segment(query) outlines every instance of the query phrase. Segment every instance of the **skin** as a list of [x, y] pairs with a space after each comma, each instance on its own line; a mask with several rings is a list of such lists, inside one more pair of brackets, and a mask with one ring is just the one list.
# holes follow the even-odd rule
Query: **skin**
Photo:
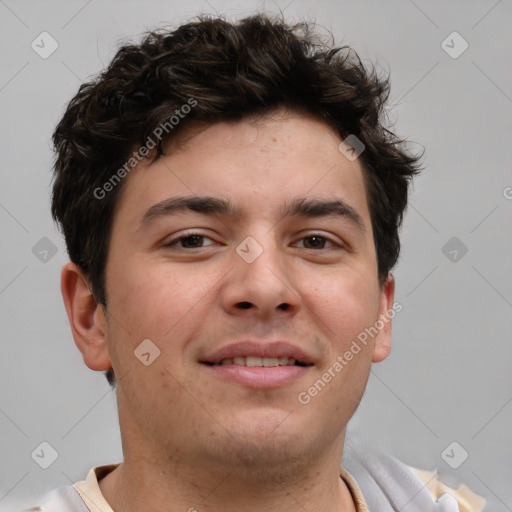
[[[182, 137], [157, 162], [140, 164], [127, 178], [115, 214], [106, 271], [107, 310], [93, 299], [87, 280], [71, 262], [62, 269], [62, 291], [75, 341], [88, 367], [101, 372], [113, 367], [117, 378], [117, 393], [124, 462], [100, 482], [101, 491], [114, 509], [121, 512], [176, 510], [219, 511], [350, 511], [356, 508], [339, 470], [347, 424], [362, 398], [372, 362], [382, 361], [390, 352], [390, 321], [306, 406], [298, 401], [298, 394], [311, 387], [367, 326], [371, 326], [393, 305], [394, 283], [392, 275], [379, 287], [375, 249], [360, 160], [350, 161], [339, 152], [340, 136], [322, 121], [298, 113], [280, 111], [267, 118], [217, 123]], [[199, 362], [204, 355], [232, 342], [247, 339], [289, 341], [311, 354], [315, 362], [301, 378], [274, 389], [255, 389], [220, 378]], [[230, 200], [242, 212], [236, 217], [187, 211], [153, 217], [149, 223], [141, 223], [145, 212], [155, 204], [176, 196], [212, 196]], [[341, 199], [359, 213], [363, 228], [346, 216], [281, 217], [283, 205], [302, 197], [324, 200]], [[160, 356], [145, 367], [133, 352], [144, 339], [150, 339], [160, 349]], [[250, 235], [264, 250], [250, 265], [237, 254], [236, 247]], [[191, 241], [164, 246], [192, 230], [208, 238]], [[310, 239], [315, 234], [326, 239]]]

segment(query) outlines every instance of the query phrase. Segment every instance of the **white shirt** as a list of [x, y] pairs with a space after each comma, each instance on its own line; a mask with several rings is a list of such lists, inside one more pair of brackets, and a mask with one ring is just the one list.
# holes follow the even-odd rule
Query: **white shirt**
[[[340, 475], [351, 492], [357, 512], [487, 512], [486, 500], [472, 492], [467, 486], [461, 485], [456, 490], [448, 487], [437, 480], [437, 471], [422, 471], [409, 466], [388, 455], [374, 451], [368, 451], [349, 443], [345, 445], [340, 471]], [[66, 486], [55, 489], [43, 497], [41, 505], [22, 512], [114, 512], [102, 494], [98, 482], [105, 476], [116, 468], [119, 464], [94, 467], [90, 470], [85, 480], [77, 482], [71, 486]]]

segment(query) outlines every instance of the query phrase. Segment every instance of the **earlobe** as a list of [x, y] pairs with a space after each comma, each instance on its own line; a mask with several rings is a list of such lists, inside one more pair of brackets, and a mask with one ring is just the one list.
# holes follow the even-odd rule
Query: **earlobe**
[[379, 362], [385, 359], [389, 354], [391, 350], [391, 335], [392, 319], [395, 313], [393, 307], [395, 283], [393, 275], [389, 273], [387, 278], [381, 289], [380, 295], [379, 316], [377, 321], [378, 333], [374, 340], [374, 345], [372, 358], [372, 362]]
[[63, 268], [61, 275], [61, 290], [65, 306], [75, 343], [82, 354], [85, 363], [90, 369], [98, 371], [106, 371], [112, 367], [106, 341], [107, 326], [104, 307], [97, 303], [90, 289], [89, 283], [80, 270], [74, 263], [68, 263]]

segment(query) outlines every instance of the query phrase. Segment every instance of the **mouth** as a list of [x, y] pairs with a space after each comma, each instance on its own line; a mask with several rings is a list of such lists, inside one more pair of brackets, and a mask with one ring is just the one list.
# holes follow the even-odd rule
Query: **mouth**
[[292, 384], [309, 372], [314, 365], [314, 361], [312, 357], [300, 348], [283, 341], [264, 343], [249, 341], [245, 341], [226, 346], [199, 361], [213, 376], [225, 382], [251, 388], [267, 389], [284, 387]]
[[205, 362], [203, 363], [212, 366], [224, 366], [229, 365], [249, 367], [266, 367], [266, 368], [282, 366], [304, 366], [302, 367], [312, 366], [312, 363], [306, 363], [293, 358], [285, 357], [273, 358], [269, 357], [247, 356], [240, 356], [232, 358], [225, 358], [218, 362]]

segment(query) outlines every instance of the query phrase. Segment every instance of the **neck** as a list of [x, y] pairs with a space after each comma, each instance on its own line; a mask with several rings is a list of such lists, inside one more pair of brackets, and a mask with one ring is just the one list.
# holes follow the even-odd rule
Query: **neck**
[[229, 468], [219, 464], [199, 462], [187, 465], [181, 461], [177, 464], [167, 458], [165, 463], [159, 458], [143, 456], [134, 457], [127, 453], [123, 463], [98, 483], [102, 493], [113, 509], [119, 512], [133, 512], [143, 510], [147, 512], [186, 510], [190, 512], [239, 511], [249, 512], [265, 510], [269, 512], [291, 512], [309, 510], [320, 510], [328, 512], [356, 512], [350, 491], [340, 476], [340, 466], [341, 454], [336, 453], [336, 457], [326, 461], [324, 457], [317, 457], [306, 464], [295, 464], [282, 470], [276, 467], [258, 468], [243, 467], [232, 460]]

